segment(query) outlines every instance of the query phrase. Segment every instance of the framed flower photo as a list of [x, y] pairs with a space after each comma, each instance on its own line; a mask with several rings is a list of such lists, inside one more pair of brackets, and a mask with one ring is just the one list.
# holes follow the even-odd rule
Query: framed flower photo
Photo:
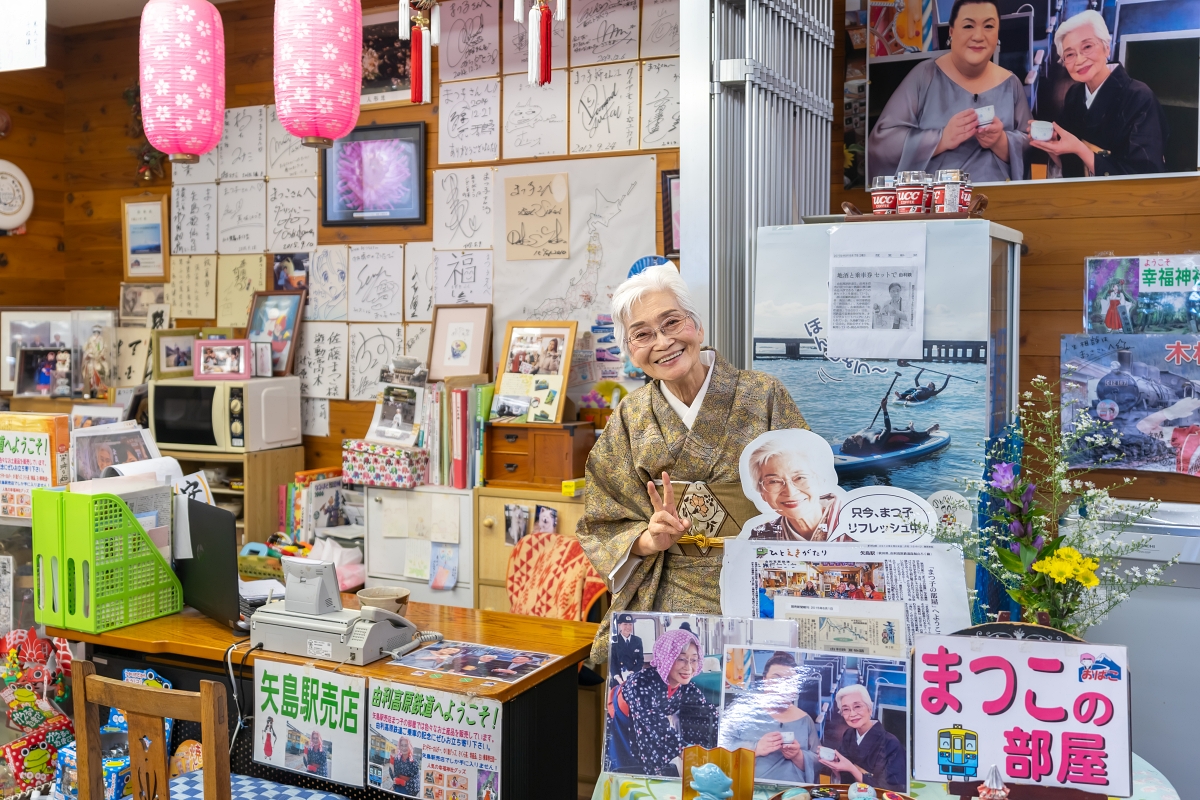
[[250, 378], [252, 374], [251, 342], [247, 340], [206, 340], [198, 339], [193, 342], [193, 375], [198, 380], [237, 380]]
[[412, 122], [400, 124], [360, 126], [321, 153], [321, 183], [324, 194], [321, 205], [323, 226], [361, 226], [368, 225], [425, 224], [425, 122]]
[[200, 336], [200, 328], [152, 330], [152, 376], [154, 380], [177, 377], [185, 377], [193, 374], [193, 344]]

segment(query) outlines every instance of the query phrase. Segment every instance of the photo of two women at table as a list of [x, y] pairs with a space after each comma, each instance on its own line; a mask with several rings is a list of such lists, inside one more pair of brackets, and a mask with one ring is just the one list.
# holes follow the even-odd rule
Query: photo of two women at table
[[908, 769], [907, 675], [905, 662], [860, 655], [821, 652], [746, 643], [753, 626], [764, 622], [689, 615], [622, 613], [617, 619], [611, 648], [606, 701], [605, 771], [678, 778], [682, 771], [682, 750], [690, 745], [754, 750], [756, 782], [786, 784], [811, 784], [828, 775], [834, 783], [865, 782], [877, 788], [906, 792]]
[[869, 10], [867, 179], [913, 170], [963, 169], [974, 183], [1196, 172], [1200, 39], [1200, 0], [937, 0], [916, 6], [917, 21], [896, 10], [904, 5], [892, 0], [871, 0]]

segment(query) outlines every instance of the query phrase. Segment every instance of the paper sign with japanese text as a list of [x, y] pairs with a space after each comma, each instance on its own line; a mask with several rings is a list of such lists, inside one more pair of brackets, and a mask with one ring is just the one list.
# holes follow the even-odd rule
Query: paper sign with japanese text
[[259, 658], [255, 662], [254, 761], [263, 764], [353, 786], [363, 786], [364, 742], [364, 725], [366, 713], [366, 679], [300, 665], [296, 665]]
[[1113, 645], [922, 634], [914, 639], [913, 698], [914, 713], [913, 776], [920, 781], [982, 780], [993, 763], [999, 767], [1003, 781], [1075, 789], [1117, 797], [1131, 796], [1130, 688], [1126, 647]]
[[500, 799], [501, 719], [502, 705], [494, 700], [409, 686], [384, 680], [370, 679], [368, 786], [411, 797], [441, 797], [447, 800]]

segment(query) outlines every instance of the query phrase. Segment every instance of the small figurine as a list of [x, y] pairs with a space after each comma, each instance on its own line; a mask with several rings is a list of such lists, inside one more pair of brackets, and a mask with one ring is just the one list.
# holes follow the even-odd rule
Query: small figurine
[[102, 393], [107, 392], [109, 375], [108, 350], [105, 344], [101, 326], [95, 324], [83, 348], [83, 398], [95, 397]]
[[48, 395], [51, 391], [56, 365], [56, 359], [54, 353], [47, 353], [44, 360], [38, 366], [35, 378], [36, 387], [38, 394]]
[[997, 766], [994, 763], [989, 769], [983, 784], [978, 788], [978, 797], [982, 800], [1006, 800], [1011, 790], [1004, 785], [1002, 778]]
[[691, 768], [692, 780], [689, 785], [691, 789], [698, 792], [697, 800], [727, 800], [732, 797], [734, 793], [731, 789], [733, 782], [721, 769], [717, 764], [709, 762]]
[[22, 672], [16, 648], [11, 648], [8, 653], [2, 675], [5, 684], [9, 685], [18, 681]]
[[69, 351], [63, 350], [57, 353], [51, 395], [57, 397], [69, 397], [71, 393], [70, 371], [71, 355]]
[[846, 791], [847, 800], [875, 800], [876, 793], [874, 788], [864, 783], [859, 782], [850, 784]]

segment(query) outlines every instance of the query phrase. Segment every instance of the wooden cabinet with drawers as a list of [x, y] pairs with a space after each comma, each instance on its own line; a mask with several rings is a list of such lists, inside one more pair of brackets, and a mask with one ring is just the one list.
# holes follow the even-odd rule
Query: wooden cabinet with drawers
[[506, 612], [510, 609], [505, 583], [509, 558], [515, 547], [505, 543], [505, 505], [521, 505], [529, 509], [529, 526], [533, 525], [537, 505], [548, 506], [558, 511], [558, 534], [575, 537], [575, 529], [584, 509], [582, 498], [568, 498], [557, 492], [504, 489], [489, 486], [475, 489], [476, 552], [475, 565], [476, 608]]
[[486, 430], [486, 452], [485, 481], [487, 486], [525, 489], [558, 491], [562, 481], [583, 476], [587, 457], [596, 439], [592, 422], [569, 422], [560, 424], [501, 424], [489, 425]]

